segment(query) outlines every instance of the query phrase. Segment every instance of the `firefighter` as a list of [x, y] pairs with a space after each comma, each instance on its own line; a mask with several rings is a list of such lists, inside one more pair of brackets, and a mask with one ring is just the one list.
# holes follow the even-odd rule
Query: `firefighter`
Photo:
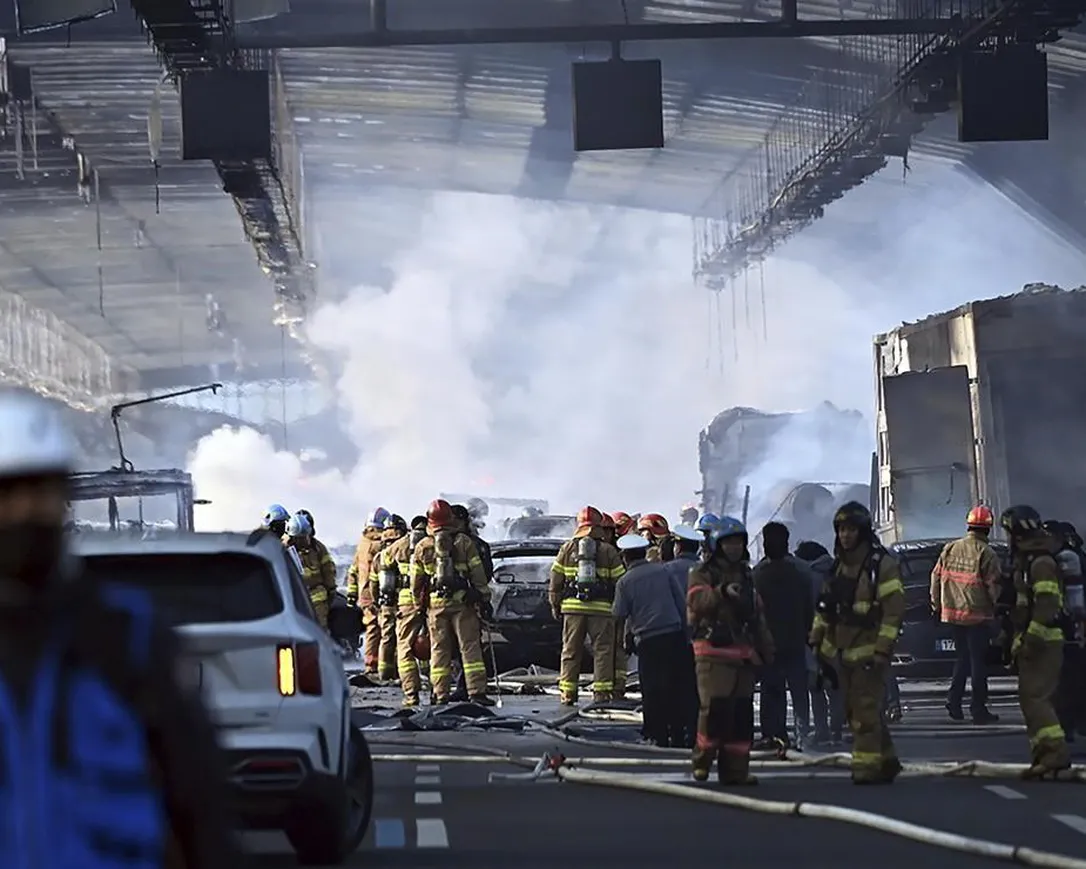
[[999, 598], [1002, 572], [998, 557], [987, 542], [994, 522], [992, 511], [986, 505], [978, 505], [970, 510], [966, 518], [967, 535], [945, 545], [930, 576], [930, 598], [934, 614], [951, 629], [956, 651], [956, 659], [946, 704], [950, 719], [964, 721], [962, 704], [967, 676], [971, 682], [971, 716], [974, 724], [992, 724], [999, 720], [987, 707], [988, 689], [988, 651], [991, 641], [996, 602]]
[[[379, 567], [378, 593], [386, 600], [392, 598], [395, 615], [394, 625], [396, 645], [396, 663], [403, 695], [403, 704], [407, 707], [418, 707], [421, 683], [419, 663], [414, 652], [416, 640], [426, 630], [423, 609], [414, 598], [411, 587], [411, 568], [412, 556], [418, 544], [426, 534], [426, 516], [416, 516], [411, 521], [409, 532], [400, 535], [381, 551], [377, 559]], [[380, 656], [383, 660], [384, 646], [383, 641]]]
[[[625, 697], [627, 677], [628, 657], [624, 642], [625, 632], [625, 619], [616, 619], [614, 630], [615, 640], [613, 644], [614, 656], [614, 686], [612, 695], [614, 699], [621, 699]], [[601, 512], [601, 528], [603, 532], [603, 539], [608, 543], [617, 547], [617, 541], [616, 524], [613, 517], [609, 514]]]
[[302, 566], [303, 578], [319, 624], [326, 630], [328, 629], [328, 615], [332, 596], [336, 588], [336, 570], [334, 561], [326, 547], [313, 536], [313, 528], [308, 518], [300, 513], [296, 513], [286, 522], [284, 544], [296, 552]]
[[842, 505], [834, 515], [833, 523], [836, 537], [833, 573], [823, 582], [808, 643], [827, 666], [836, 666], [836, 673], [844, 699], [846, 716], [853, 734], [852, 779], [855, 784], [891, 784], [901, 770], [885, 716], [884, 696], [891, 659], [905, 609], [905, 596], [898, 563], [877, 541], [869, 509], [855, 501]]
[[1064, 606], [1063, 583], [1053, 552], [1057, 545], [1043, 529], [1040, 515], [1029, 505], [1009, 507], [1000, 517], [1000, 523], [1010, 539], [1015, 601], [1011, 617], [1014, 629], [1012, 655], [1017, 665], [1019, 700], [1030, 743], [1031, 765], [1024, 774], [1023, 778], [1041, 778], [1047, 773], [1067, 768], [1070, 764], [1069, 750], [1053, 704], [1060, 677], [1064, 640], [1060, 619]]
[[397, 562], [385, 557], [386, 553], [401, 539], [408, 535], [407, 523], [400, 515], [390, 514], [385, 521], [379, 549], [372, 560], [369, 579], [370, 595], [378, 610], [379, 643], [378, 648], [378, 678], [384, 681], [394, 680], [397, 676], [397, 630], [396, 621], [399, 602], [399, 575]]
[[699, 509], [696, 505], [688, 503], [681, 510], [679, 516], [680, 520], [679, 524], [694, 527], [698, 521], [699, 515]]
[[636, 533], [636, 520], [628, 513], [621, 511], [617, 511], [609, 515], [614, 524], [616, 539], [626, 535]]
[[[479, 532], [486, 522], [480, 521], [478, 514], [474, 512], [470, 506], [456, 504], [450, 506], [460, 526], [460, 530], [471, 538], [481, 559], [488, 583], [493, 579], [494, 570], [490, 544], [482, 538]], [[476, 501], [480, 499], [472, 499]]]
[[1070, 523], [1048, 519], [1042, 526], [1054, 541], [1055, 557], [1063, 584], [1064, 602], [1062, 625], [1065, 637], [1059, 684], [1054, 697], [1054, 706], [1067, 743], [1075, 742], [1076, 729], [1082, 722], [1081, 708], [1083, 698], [1078, 694], [1081, 683], [1081, 668], [1083, 600], [1083, 584], [1082, 563], [1078, 555], [1071, 546], [1071, 540], [1076, 531]]
[[262, 520], [261, 529], [268, 530], [277, 537], [282, 538], [286, 531], [286, 525], [290, 517], [290, 515], [286, 508], [279, 504], [273, 504], [267, 510]]
[[637, 533], [649, 540], [650, 546], [647, 558], [648, 562], [665, 561], [670, 561], [673, 556], [673, 544], [671, 540], [668, 522], [663, 516], [657, 513], [649, 513], [641, 516], [637, 523]]
[[375, 508], [368, 518], [347, 575], [347, 585], [346, 596], [349, 603], [360, 606], [362, 613], [364, 639], [363, 643], [364, 666], [366, 675], [376, 676], [378, 671], [378, 653], [380, 641], [379, 614], [371, 593], [371, 587], [368, 581], [371, 572], [374, 557], [379, 550], [385, 522], [390, 514], [384, 507]]
[[593, 651], [593, 695], [596, 702], [611, 700], [615, 687], [615, 626], [612, 610], [616, 582], [625, 571], [618, 549], [606, 542], [602, 513], [594, 507], [587, 506], [578, 511], [575, 535], [563, 544], [552, 565], [549, 596], [552, 613], [563, 625], [559, 687], [562, 705], [573, 705], [578, 698], [580, 667], [586, 637], [591, 639]]
[[427, 535], [418, 544], [413, 554], [414, 562], [411, 572], [413, 597], [426, 608], [432, 646], [430, 667], [434, 704], [446, 704], [450, 698], [453, 654], [459, 648], [469, 699], [478, 705], [491, 706], [495, 703], [486, 696], [487, 678], [481, 639], [481, 620], [489, 621], [492, 616], [489, 600], [490, 591], [482, 561], [471, 538], [459, 529], [459, 523], [449, 503], [441, 498], [431, 502], [427, 514]]
[[707, 534], [708, 558], [689, 572], [686, 601], [688, 622], [693, 630], [693, 643], [699, 704], [696, 739], [693, 755], [693, 774], [695, 781], [707, 781], [715, 757], [722, 785], [754, 785], [758, 781], [748, 772], [754, 725], [753, 700], [757, 667], [773, 664], [773, 643], [753, 581], [746, 528], [737, 518], [721, 517]]

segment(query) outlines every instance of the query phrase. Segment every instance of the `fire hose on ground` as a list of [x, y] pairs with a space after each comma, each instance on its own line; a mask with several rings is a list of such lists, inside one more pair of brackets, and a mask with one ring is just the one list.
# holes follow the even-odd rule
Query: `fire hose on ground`
[[[491, 779], [537, 782], [552, 773], [561, 782], [636, 791], [680, 798], [759, 813], [837, 821], [957, 852], [1047, 869], [1086, 869], [1086, 859], [957, 834], [858, 809], [822, 803], [760, 799], [701, 787], [658, 781], [629, 774], [589, 768], [593, 766], [668, 766], [681, 764], [678, 759], [643, 757], [566, 758], [561, 755], [544, 754], [537, 758], [517, 756], [508, 751], [447, 743], [408, 741], [380, 737], [369, 740], [372, 744], [451, 752], [447, 754], [430, 753], [374, 754], [374, 762], [508, 764], [528, 769], [524, 773], [491, 774]], [[989, 764], [978, 760], [960, 763], [906, 763], [905, 768], [922, 774], [952, 776], [990, 774], [993, 770], [1026, 767], [1013, 764]], [[752, 760], [753, 769], [826, 766], [837, 766], [848, 760], [848, 755], [837, 754], [798, 760]], [[1068, 771], [1063, 780], [1086, 781], [1086, 768], [1078, 767]]]

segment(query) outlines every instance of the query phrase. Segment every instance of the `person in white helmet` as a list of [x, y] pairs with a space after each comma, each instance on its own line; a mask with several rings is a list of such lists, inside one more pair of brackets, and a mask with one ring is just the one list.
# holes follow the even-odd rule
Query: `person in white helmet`
[[195, 697], [178, 686], [173, 636], [153, 618], [150, 602], [139, 589], [111, 586], [82, 575], [79, 562], [67, 551], [64, 532], [75, 455], [73, 440], [50, 401], [20, 392], [0, 389], [0, 733], [6, 734], [0, 753], [0, 823], [18, 836], [0, 836], [0, 865], [14, 869], [38, 865], [42, 859], [59, 866], [94, 866], [100, 869], [179, 866], [230, 869], [241, 864], [228, 812], [225, 771], [208, 718]]

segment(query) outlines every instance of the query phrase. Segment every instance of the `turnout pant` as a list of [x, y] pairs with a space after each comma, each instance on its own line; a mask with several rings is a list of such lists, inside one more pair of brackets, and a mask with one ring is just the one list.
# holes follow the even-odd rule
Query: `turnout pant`
[[614, 634], [614, 641], [612, 645], [614, 658], [613, 697], [620, 700], [625, 695], [628, 672], [628, 657], [624, 648], [625, 626], [625, 619], [620, 619], [615, 621]]
[[637, 650], [638, 668], [642, 699], [643, 735], [657, 745], [664, 747], [692, 748], [698, 708], [698, 698], [692, 648], [685, 631], [677, 631], [647, 638], [639, 642]]
[[1033, 646], [1022, 645], [1017, 657], [1019, 700], [1027, 731], [1033, 764], [1052, 769], [1064, 768], [1069, 761], [1069, 751], [1053, 703], [1059, 682], [1063, 653], [1063, 643], [1046, 643]]
[[718, 764], [718, 777], [722, 784], [745, 784], [749, 779], [750, 753], [754, 730], [753, 699], [755, 676], [753, 668], [709, 658], [697, 658], [695, 662], [696, 680], [699, 703], [696, 739], [693, 755], [693, 766], [695, 773], [708, 774], [715, 758]]
[[809, 724], [808, 673], [805, 652], [801, 650], [798, 654], [776, 659], [772, 664], [764, 667], [761, 677], [760, 728], [762, 739], [778, 739], [788, 743], [789, 739], [787, 724], [787, 697], [791, 697], [794, 716], [794, 731], [796, 738], [791, 742], [797, 742], [806, 735]]
[[405, 705], [418, 705], [421, 683], [419, 663], [414, 654], [412, 643], [418, 634], [427, 629], [419, 608], [412, 606], [401, 606], [398, 610], [395, 626], [396, 634], [396, 647], [398, 668]]
[[381, 679], [388, 680], [396, 678], [397, 672], [397, 637], [396, 628], [397, 606], [381, 606], [379, 610], [379, 617], [378, 621], [379, 629], [378, 672]]
[[329, 603], [327, 599], [316, 601], [311, 601], [318, 623], [323, 629], [328, 630]]
[[481, 623], [475, 608], [459, 602], [431, 607], [429, 614], [429, 625], [431, 641], [431, 680], [435, 702], [447, 702], [450, 695], [453, 656], [458, 646], [469, 697], [486, 695], [487, 677], [481, 640]]
[[840, 688], [844, 696], [845, 711], [853, 736], [852, 761], [852, 776], [855, 781], [878, 781], [884, 779], [887, 766], [897, 758], [886, 718], [884, 699], [886, 691], [888, 665], [873, 664], [867, 668], [861, 665], [847, 665], [839, 667]]
[[367, 584], [360, 592], [358, 604], [362, 612], [363, 630], [363, 657], [366, 673], [377, 673], [379, 666], [379, 650], [381, 637], [379, 619], [379, 611], [373, 600], [372, 594]]
[[591, 639], [593, 650], [593, 694], [596, 699], [610, 699], [614, 688], [615, 644], [615, 618], [605, 614], [568, 613], [563, 615], [563, 628], [559, 683], [560, 692], [563, 702], [574, 702], [578, 695], [581, 659], [584, 652], [586, 637]]

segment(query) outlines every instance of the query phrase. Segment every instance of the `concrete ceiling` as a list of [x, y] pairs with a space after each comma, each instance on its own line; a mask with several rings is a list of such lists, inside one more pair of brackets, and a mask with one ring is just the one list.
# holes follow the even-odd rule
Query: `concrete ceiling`
[[[294, 128], [278, 131], [300, 145], [310, 225], [303, 226], [311, 258], [323, 265], [320, 237], [329, 229], [312, 213], [334, 222], [341, 206], [366, 212], [379, 251], [407, 243], [425, 203], [424, 190], [451, 189], [600, 203], [714, 217], [714, 189], [760, 143], [785, 106], [797, 105], [810, 127], [833, 98], [832, 87], [809, 85], [842, 68], [868, 74], [880, 61], [871, 41], [828, 40], [679, 43], [631, 47], [627, 56], [658, 56], [664, 62], [667, 146], [663, 151], [573, 155], [570, 131], [569, 62], [602, 55], [583, 45], [365, 50], [283, 51], [277, 56]], [[20, 119], [9, 109], [0, 128], [0, 287], [65, 320], [151, 384], [201, 380], [207, 364], [244, 365], [240, 377], [299, 371], [301, 355], [275, 322], [275, 293], [214, 166], [180, 161], [179, 101], [126, 2], [117, 14], [73, 28], [71, 46], [58, 41], [58, 30], [8, 44], [8, 63], [31, 70], [36, 109]], [[766, 0], [628, 0], [631, 16], [647, 21], [708, 21], [770, 16], [779, 6]], [[514, 14], [512, 4], [490, 0], [452, 0], [440, 5], [394, 0], [392, 26], [440, 26], [456, 13], [495, 23]], [[622, 13], [578, 0], [537, 0], [515, 6], [521, 22], [554, 24]], [[1050, 48], [1051, 87], [1057, 112], [1083, 70], [1086, 40], [1074, 36]], [[343, 0], [294, 0], [291, 15], [252, 25], [261, 30], [345, 21], [357, 4]], [[803, 0], [801, 17], [871, 16], [876, 0]], [[942, 135], [921, 137], [915, 151], [931, 159], [963, 161], [970, 149]], [[157, 94], [162, 116], [162, 141], [157, 178], [150, 159], [146, 121]], [[396, 216], [381, 207], [381, 191], [389, 187], [418, 190], [418, 197], [399, 196]], [[208, 294], [220, 313], [209, 321]]]

